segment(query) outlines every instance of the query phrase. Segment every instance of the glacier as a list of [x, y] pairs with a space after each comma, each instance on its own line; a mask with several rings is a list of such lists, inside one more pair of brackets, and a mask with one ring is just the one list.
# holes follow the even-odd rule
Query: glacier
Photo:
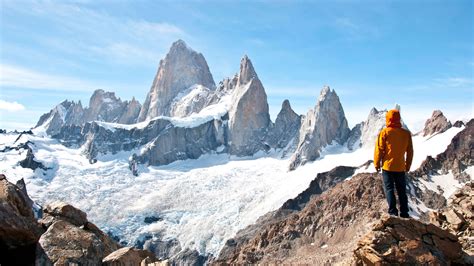
[[[15, 142], [19, 134], [0, 134], [0, 149], [4, 150], [0, 155], [0, 172], [5, 173], [11, 182], [24, 178], [29, 193], [32, 199], [42, 206], [56, 200], [68, 202], [86, 212], [89, 220], [129, 245], [135, 245], [148, 237], [164, 240], [177, 240], [183, 250], [187, 248], [194, 249], [203, 254], [217, 255], [227, 239], [231, 238], [240, 230], [253, 223], [261, 216], [280, 207], [285, 201], [296, 196], [308, 186], [318, 173], [328, 171], [339, 165], [361, 166], [373, 157], [373, 144], [352, 150], [341, 144], [328, 145], [322, 150], [320, 158], [288, 173], [289, 158], [281, 158], [281, 150], [261, 152], [249, 157], [238, 157], [227, 154], [208, 153], [195, 160], [183, 160], [159, 167], [139, 165], [140, 176], [133, 176], [128, 167], [128, 159], [135, 151], [99, 155], [97, 163], [91, 165], [83, 153], [83, 148], [67, 148], [56, 140], [43, 135], [23, 135]], [[443, 133], [428, 137], [414, 136], [413, 141], [415, 152], [412, 169], [416, 169], [428, 155], [434, 156], [444, 151], [454, 136], [465, 127], [453, 127]], [[14, 147], [30, 141], [37, 161], [42, 163], [49, 170], [23, 168], [17, 164], [27, 155], [24, 149], [6, 151], [5, 147]], [[453, 177], [449, 175], [435, 177], [423, 183], [428, 189], [456, 185]], [[158, 221], [146, 224], [145, 217], [159, 217]], [[454, 190], [444, 190], [444, 197], [449, 197]], [[373, 165], [359, 171], [374, 172]], [[423, 207], [411, 202], [412, 207], [418, 210]], [[103, 124], [113, 128], [114, 124]], [[191, 122], [199, 122], [200, 118]]]

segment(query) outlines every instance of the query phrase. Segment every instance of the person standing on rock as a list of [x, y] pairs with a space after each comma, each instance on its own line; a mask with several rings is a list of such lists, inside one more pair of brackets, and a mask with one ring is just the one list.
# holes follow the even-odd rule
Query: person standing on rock
[[408, 130], [402, 128], [401, 119], [399, 110], [389, 110], [386, 115], [386, 127], [380, 133], [375, 144], [374, 161], [375, 168], [378, 173], [382, 167], [382, 171], [385, 193], [389, 207], [388, 211], [390, 215], [398, 216], [399, 214], [396, 204], [395, 191], [396, 188], [400, 206], [400, 217], [409, 218], [408, 200], [406, 190], [406, 181], [405, 172], [408, 172], [411, 166], [413, 155], [413, 150], [411, 134]]

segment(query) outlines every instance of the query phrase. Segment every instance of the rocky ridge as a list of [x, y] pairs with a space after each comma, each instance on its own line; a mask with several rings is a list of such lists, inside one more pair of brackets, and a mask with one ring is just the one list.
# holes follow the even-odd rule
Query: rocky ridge
[[356, 265], [388, 265], [392, 264], [423, 265], [441, 265], [464, 264], [463, 252], [456, 236], [432, 224], [424, 224], [413, 219], [407, 219], [389, 216], [387, 215], [374, 225], [372, 230], [359, 241], [357, 247], [354, 251]]
[[20, 187], [9, 182], [4, 175], [0, 175], [0, 254], [0, 263], [6, 265], [69, 265], [73, 264], [80, 265], [125, 265], [137, 265], [150, 263], [154, 265], [158, 260], [151, 252], [126, 247], [127, 252], [121, 252], [119, 244], [88, 220], [85, 213], [69, 204], [62, 202], [53, 202], [43, 209], [43, 217], [37, 221], [34, 215], [32, 207], [33, 203], [26, 193], [26, 187], [21, 187], [25, 183], [19, 182]]
[[451, 142], [443, 153], [439, 154], [434, 158], [429, 155], [418, 169], [412, 172], [412, 175], [423, 178], [425, 178], [429, 175], [446, 174], [450, 172], [460, 181], [465, 182], [469, 180], [469, 178], [465, 172], [466, 169], [474, 164], [473, 148], [474, 146], [474, 119], [471, 119], [465, 126], [465, 128], [454, 137]]
[[35, 128], [44, 128], [44, 131], [49, 135], [55, 135], [59, 133], [64, 126], [81, 126], [88, 122], [95, 121], [100, 121], [127, 124], [135, 123], [141, 108], [140, 103], [133, 98], [131, 101], [121, 101], [121, 99], [116, 97], [114, 92], [106, 92], [100, 89], [93, 92], [89, 102], [89, 107], [84, 109], [80, 101], [77, 104], [73, 101], [64, 101], [58, 105], [49, 112], [41, 116]]

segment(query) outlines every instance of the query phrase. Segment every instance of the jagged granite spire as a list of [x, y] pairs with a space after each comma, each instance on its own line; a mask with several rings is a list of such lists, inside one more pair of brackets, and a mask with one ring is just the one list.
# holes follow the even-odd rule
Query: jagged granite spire
[[239, 85], [242, 85], [247, 83], [251, 80], [255, 78], [255, 79], [259, 79], [255, 71], [251, 61], [248, 57], [247, 55], [244, 55], [241, 60], [240, 64], [239, 81]]
[[319, 157], [319, 153], [322, 148], [330, 144], [334, 141], [338, 143], [342, 144], [346, 141], [350, 131], [345, 116], [343, 108], [335, 91], [330, 89], [327, 85], [322, 90], [314, 110], [310, 110], [302, 123], [300, 134], [298, 147], [291, 160], [290, 166], [290, 170], [292, 170], [299, 166], [304, 164], [309, 161], [313, 161]]
[[201, 85], [212, 90], [216, 89], [213, 78], [206, 61], [203, 55], [189, 48], [184, 41], [178, 40], [172, 44], [170, 50], [164, 59], [160, 61], [158, 70], [152, 85], [141, 110], [138, 121], [144, 121], [159, 116], [170, 116], [170, 108], [174, 98], [180, 93], [194, 85]]
[[264, 149], [263, 137], [271, 123], [266, 92], [254, 69], [250, 60], [247, 56], [244, 56], [241, 61], [237, 86], [233, 95], [231, 108], [229, 112], [230, 148], [230, 153], [235, 155], [242, 156], [251, 155], [260, 150]]

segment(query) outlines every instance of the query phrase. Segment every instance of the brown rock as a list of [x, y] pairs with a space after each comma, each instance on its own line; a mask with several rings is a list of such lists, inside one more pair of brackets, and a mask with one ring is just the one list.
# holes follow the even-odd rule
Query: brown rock
[[0, 247], [11, 248], [17, 248], [35, 243], [39, 238], [42, 232], [41, 228], [37, 224], [32, 210], [29, 204], [28, 197], [15, 185], [9, 182], [4, 175], [0, 175]]
[[447, 222], [450, 223], [454, 230], [457, 230], [461, 228], [461, 227], [465, 222], [464, 218], [460, 215], [453, 209], [451, 209], [443, 213], [443, 214], [446, 218]]
[[81, 229], [66, 221], [60, 220], [53, 223], [41, 237], [38, 243], [37, 252], [36, 265], [70, 265], [73, 263], [80, 265], [100, 265], [104, 256], [104, 245], [96, 235], [91, 232]]
[[105, 257], [102, 262], [102, 265], [109, 266], [131, 266], [140, 265], [142, 261], [146, 259], [151, 262], [156, 262], [157, 260], [155, 256], [150, 252], [145, 250], [141, 250], [129, 247], [126, 247], [119, 249]]
[[425, 127], [423, 131], [423, 136], [427, 136], [432, 135], [436, 133], [442, 133], [444, 132], [451, 127], [451, 124], [443, 114], [440, 110], [437, 110], [433, 111], [432, 117], [425, 122]]
[[87, 223], [87, 217], [86, 213], [82, 211], [67, 203], [61, 202], [55, 202], [48, 205], [44, 210], [44, 212], [50, 215], [55, 217], [69, 222], [77, 226], [81, 226]]
[[[354, 250], [354, 255], [357, 262], [368, 264], [369, 262], [375, 265], [393, 264], [442, 265], [456, 263], [463, 263], [462, 250], [457, 238], [446, 231], [436, 227], [433, 224], [427, 225], [412, 219], [406, 219], [395, 217], [384, 217], [380, 222], [372, 231], [359, 241], [358, 248]], [[390, 247], [378, 244], [381, 238], [385, 244], [390, 244]], [[374, 258], [377, 258], [377, 263], [372, 263]]]
[[84, 229], [93, 233], [98, 237], [104, 246], [104, 255], [106, 256], [120, 248], [121, 246], [110, 237], [98, 228], [95, 224], [88, 222], [84, 225]]

